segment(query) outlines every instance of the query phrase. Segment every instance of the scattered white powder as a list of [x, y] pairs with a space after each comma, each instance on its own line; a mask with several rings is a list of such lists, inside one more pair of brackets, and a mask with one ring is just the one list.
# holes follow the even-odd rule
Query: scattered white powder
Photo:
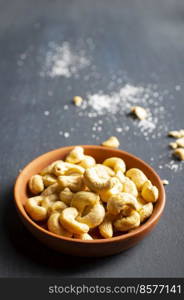
[[51, 115], [50, 114], [50, 112], [48, 111], [44, 111], [44, 115], [47, 116]]
[[65, 132], [64, 135], [65, 138], [69, 138], [70, 134], [69, 132]]
[[90, 60], [85, 56], [85, 54], [83, 50], [79, 50], [75, 51], [71, 46], [69, 42], [64, 42], [60, 45], [54, 42], [50, 42], [49, 45], [49, 50], [46, 55], [46, 61], [45, 61], [43, 69], [40, 75], [43, 76], [48, 76], [54, 78], [58, 76], [62, 76], [68, 78], [75, 74], [77, 77], [79, 71], [84, 68], [88, 66], [90, 64]]
[[68, 110], [68, 105], [64, 105], [64, 110]]

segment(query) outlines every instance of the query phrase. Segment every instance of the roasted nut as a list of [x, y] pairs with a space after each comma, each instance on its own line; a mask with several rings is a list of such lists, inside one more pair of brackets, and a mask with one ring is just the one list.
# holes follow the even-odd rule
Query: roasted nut
[[69, 163], [65, 163], [65, 165], [67, 169], [65, 173], [65, 175], [70, 175], [75, 173], [76, 174], [80, 174], [80, 175], [84, 174], [85, 170], [83, 167], [75, 164]]
[[84, 155], [84, 157], [79, 164], [79, 166], [83, 167], [85, 169], [90, 168], [96, 165], [96, 161], [95, 160], [92, 156]]
[[150, 203], [148, 203], [142, 206], [138, 211], [138, 212], [140, 215], [140, 221], [141, 223], [145, 221], [146, 219], [150, 217], [153, 211], [153, 205], [150, 201]]
[[54, 202], [50, 207], [49, 205], [48, 211], [48, 215], [50, 215], [57, 212], [60, 213], [66, 208], [67, 208], [67, 206], [64, 202], [60, 201], [58, 201]]
[[177, 139], [176, 142], [177, 146], [181, 148], [184, 148], [184, 137]]
[[81, 105], [83, 101], [82, 97], [78, 96], [75, 96], [73, 99], [73, 103], [77, 106], [81, 106]]
[[131, 215], [126, 217], [122, 217], [114, 222], [114, 227], [119, 231], [126, 232], [133, 229], [138, 227], [140, 224], [140, 216], [138, 212], [134, 210], [131, 213]]
[[135, 209], [139, 208], [138, 207], [137, 199], [132, 195], [127, 193], [122, 192], [116, 195], [113, 195], [108, 201], [107, 206], [107, 210], [110, 214], [115, 215], [119, 214], [121, 212], [125, 205], [127, 205]]
[[108, 202], [108, 201], [112, 196], [117, 194], [122, 191], [122, 185], [118, 178], [114, 177], [113, 176], [110, 180], [110, 188], [106, 189], [103, 189], [99, 191], [99, 193], [100, 197], [103, 202]]
[[66, 205], [70, 206], [71, 204], [72, 199], [74, 194], [73, 195], [73, 191], [72, 193], [69, 188], [65, 188], [64, 190], [60, 192], [59, 196], [60, 200], [66, 204]]
[[123, 184], [125, 180], [125, 176], [123, 172], [119, 170], [115, 173], [115, 175], [119, 180], [122, 184]]
[[148, 180], [144, 173], [139, 169], [135, 168], [133, 168], [129, 169], [126, 173], [126, 176], [130, 178], [135, 184], [139, 192], [141, 190], [144, 183]]
[[184, 137], [184, 129], [183, 129], [176, 131], [177, 130], [173, 131], [171, 131], [167, 134], [170, 136], [176, 138], [180, 138]]
[[179, 159], [180, 160], [184, 160], [184, 149], [183, 148], [179, 148], [173, 151], [173, 155]]
[[162, 181], [163, 185], [168, 185], [169, 183], [170, 182], [166, 179], [163, 179]]
[[172, 142], [170, 143], [169, 144], [169, 145], [172, 149], [176, 149], [178, 146], [176, 142]]
[[113, 235], [113, 230], [112, 219], [107, 215], [106, 215], [103, 221], [99, 226], [99, 231], [102, 236], [102, 237], [107, 238], [111, 238]]
[[65, 229], [72, 233], [79, 234], [86, 233], [89, 231], [89, 227], [87, 224], [81, 223], [80, 222], [76, 220], [77, 215], [78, 217], [78, 212], [76, 208], [72, 207], [67, 207], [69, 208], [64, 209], [61, 214], [60, 217], [60, 222]]
[[86, 169], [85, 173], [84, 174], [84, 181], [87, 186], [93, 191], [98, 191], [102, 189], [110, 187], [110, 177], [108, 174], [108, 173], [103, 166], [99, 165], [96, 165], [96, 166]]
[[43, 175], [49, 174], [53, 174], [53, 169], [54, 165], [60, 163], [60, 162], [63, 163], [63, 161], [61, 160], [57, 160], [59, 161], [55, 161], [51, 164], [43, 169], [40, 173], [40, 175], [45, 176]]
[[59, 212], [55, 212], [51, 214], [48, 220], [47, 226], [48, 226], [49, 231], [55, 234], [68, 237], [72, 237], [72, 233], [67, 231], [67, 230], [64, 229], [60, 222], [60, 214]]
[[120, 144], [118, 139], [116, 138], [118, 137], [112, 136], [111, 137], [107, 139], [107, 140], [102, 143], [102, 146], [116, 148], [118, 148]]
[[71, 175], [67, 176], [59, 176], [58, 178], [58, 182], [61, 188], [63, 189], [67, 187], [68, 188], [73, 192], [76, 192], [81, 190], [83, 186], [83, 176], [81, 175]]
[[61, 187], [59, 186], [58, 182], [55, 183], [47, 187], [41, 194], [43, 196], [48, 196], [52, 194], [57, 193], [61, 191]]
[[28, 198], [25, 204], [25, 209], [32, 219], [36, 221], [42, 221], [46, 219], [47, 217], [47, 210], [46, 208], [41, 206], [43, 199], [43, 197], [41, 196], [36, 196], [34, 197]]
[[84, 149], [82, 147], [78, 146], [76, 146], [76, 148], [75, 146], [67, 156], [65, 160], [67, 161], [65, 162], [72, 163], [80, 163], [84, 158]]
[[123, 185], [122, 191], [126, 193], [129, 193], [136, 197], [138, 196], [138, 193], [137, 188], [135, 184], [132, 180], [125, 176], [124, 180]]
[[44, 185], [43, 181], [42, 176], [38, 175], [34, 175], [30, 178], [29, 183], [29, 187], [30, 191], [34, 194], [38, 194], [42, 192], [44, 189]]
[[87, 233], [82, 233], [84, 234], [74, 234], [74, 238], [75, 238], [83, 240], [93, 240], [93, 239], [91, 235]]
[[158, 198], [159, 193], [157, 187], [152, 185], [152, 184], [149, 180], [145, 182], [142, 188], [141, 196], [144, 197], [142, 198], [148, 202], [155, 202], [159, 199]]
[[103, 165], [107, 166], [111, 168], [116, 172], [121, 171], [124, 173], [126, 169], [126, 166], [124, 161], [123, 160], [123, 159], [116, 157], [112, 157], [107, 159], [103, 162]]
[[138, 119], [143, 120], [147, 118], [147, 111], [142, 107], [138, 106], [135, 106], [131, 107], [131, 113], [133, 113]]
[[47, 187], [57, 182], [57, 180], [55, 176], [48, 174], [47, 174], [42, 177], [43, 181], [45, 187]]
[[46, 208], [48, 210], [53, 204], [54, 203], [59, 200], [59, 198], [57, 194], [51, 194], [47, 196], [43, 196], [42, 195], [43, 199], [41, 203], [41, 206]]
[[94, 205], [87, 214], [81, 217], [82, 216], [78, 216], [77, 219], [80, 222], [88, 225], [90, 227], [88, 228], [93, 228], [101, 224], [102, 223], [105, 216], [105, 210], [102, 204], [100, 203], [98, 203]]
[[96, 194], [91, 192], [84, 191], [80, 191], [80, 192], [75, 193], [72, 199], [71, 206], [76, 208], [81, 215], [84, 212], [85, 208], [89, 206], [91, 207], [95, 205], [100, 199], [99, 195]]

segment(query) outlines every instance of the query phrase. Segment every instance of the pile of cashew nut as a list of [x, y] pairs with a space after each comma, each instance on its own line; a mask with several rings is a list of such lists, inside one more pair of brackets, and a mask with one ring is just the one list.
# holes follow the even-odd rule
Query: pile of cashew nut
[[159, 194], [158, 190], [140, 169], [132, 168], [126, 171], [126, 166], [123, 159], [116, 157], [111, 157], [104, 160], [102, 164], [98, 164], [92, 156], [85, 155], [83, 147], [77, 146], [67, 155], [65, 161], [61, 160], [55, 161], [44, 169], [38, 174], [32, 176], [29, 181], [29, 189], [31, 193], [31, 197], [26, 200], [25, 207], [26, 211], [33, 220], [39, 222], [45, 222], [49, 231], [58, 235], [85, 240], [90, 240], [97, 238], [92, 232], [98, 232], [98, 238], [111, 238], [116, 235], [128, 232], [133, 229], [139, 227], [146, 219], [150, 217], [153, 211], [153, 205], [157, 201]]

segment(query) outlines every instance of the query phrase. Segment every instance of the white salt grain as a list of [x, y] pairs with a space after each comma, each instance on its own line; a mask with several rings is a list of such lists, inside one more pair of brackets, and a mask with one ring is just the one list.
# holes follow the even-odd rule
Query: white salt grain
[[65, 138], [68, 138], [70, 136], [69, 132], [65, 132], [64, 135]]
[[44, 115], [47, 116], [51, 115], [50, 114], [50, 112], [48, 111], [44, 111]]

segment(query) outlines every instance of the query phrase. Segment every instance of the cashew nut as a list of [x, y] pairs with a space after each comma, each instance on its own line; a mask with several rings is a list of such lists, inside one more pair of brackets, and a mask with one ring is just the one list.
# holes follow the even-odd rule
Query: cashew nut
[[34, 175], [30, 178], [29, 183], [29, 187], [30, 191], [34, 194], [38, 194], [42, 192], [44, 189], [44, 185], [43, 181], [42, 176], [38, 175]]
[[68, 237], [72, 237], [72, 233], [71, 233], [64, 229], [60, 222], [60, 213], [58, 212], [54, 212], [56, 213], [52, 213], [49, 218], [48, 221], [47, 225], [50, 232], [55, 233], [55, 234]]
[[116, 195], [113, 195], [108, 201], [107, 206], [107, 210], [110, 214], [115, 215], [119, 214], [122, 210], [125, 205], [127, 205], [135, 209], [139, 208], [138, 207], [137, 199], [132, 195], [127, 193], [122, 192]]
[[60, 200], [64, 202], [66, 205], [70, 206], [71, 204], [72, 199], [74, 194], [73, 195], [73, 191], [72, 193], [69, 188], [65, 188], [64, 190], [60, 192], [59, 196]]
[[102, 143], [102, 146], [116, 148], [118, 148], [120, 144], [119, 140], [116, 138], [118, 137], [112, 136], [111, 137], [107, 139], [107, 140]]
[[47, 209], [41, 205], [42, 203], [43, 197], [41, 196], [35, 196], [37, 197], [28, 198], [25, 204], [25, 208], [27, 212], [33, 220], [38, 221], [42, 221], [46, 219], [47, 217]]
[[132, 180], [125, 176], [123, 186], [123, 190], [121, 191], [128, 193], [129, 193], [136, 197], [138, 196], [138, 193], [137, 188], [135, 184]]
[[41, 194], [43, 196], [48, 196], [54, 193], [58, 193], [61, 189], [61, 188], [60, 186], [57, 182], [47, 187]]
[[97, 226], [102, 223], [103, 220], [105, 216], [105, 210], [102, 204], [100, 203], [96, 203], [85, 216], [79, 216], [78, 215], [77, 220], [88, 225], [90, 227], [88, 228], [93, 228]]
[[115, 175], [119, 180], [121, 183], [124, 183], [125, 179], [125, 177], [124, 173], [120, 170], [118, 170], [115, 174]]
[[150, 217], [153, 211], [153, 205], [150, 201], [149, 203], [142, 205], [142, 206], [138, 211], [138, 212], [140, 215], [140, 221], [141, 223], [145, 221], [146, 219]]
[[141, 194], [144, 200], [146, 200], [148, 202], [155, 202], [159, 199], [158, 198], [159, 193], [157, 187], [152, 185], [152, 184], [149, 180], [145, 182], [142, 188], [142, 190]]
[[83, 213], [86, 207], [90, 206], [94, 206], [100, 199], [99, 195], [98, 195], [94, 193], [85, 191], [80, 191], [82, 192], [76, 192], [78, 193], [74, 194], [71, 204], [71, 206], [76, 208], [79, 212], [81, 214]]
[[110, 180], [110, 188], [101, 190], [99, 192], [100, 197], [103, 202], [108, 202], [108, 201], [113, 195], [117, 194], [122, 191], [122, 185], [118, 178], [114, 177], [113, 176]]
[[133, 113], [139, 120], [143, 120], [147, 118], [147, 111], [142, 107], [138, 106], [135, 106], [131, 107], [131, 113]]
[[134, 182], [137, 187], [138, 191], [140, 191], [141, 190], [143, 185], [148, 179], [144, 173], [139, 169], [135, 168], [133, 168], [129, 169], [126, 173], [127, 178], [128, 177]]
[[177, 148], [177, 149], [173, 151], [173, 155], [179, 159], [180, 160], [184, 160], [184, 149], [182, 148]]
[[140, 225], [140, 216], [138, 212], [134, 210], [131, 213], [131, 215], [126, 217], [123, 217], [119, 219], [114, 222], [114, 226], [116, 229], [116, 230], [124, 232], [128, 231], [137, 227]]
[[98, 165], [95, 166], [87, 169], [86, 170], [84, 174], [84, 181], [87, 186], [93, 191], [98, 191], [102, 189], [110, 187], [110, 177], [108, 173], [105, 168], [102, 167], [104, 166]]
[[84, 155], [84, 157], [79, 164], [79, 166], [83, 167], [85, 169], [90, 168], [94, 166], [95, 166], [96, 162], [94, 158], [92, 156]]
[[76, 220], [77, 215], [78, 217], [78, 212], [76, 208], [72, 207], [67, 207], [69, 208], [64, 209], [61, 214], [60, 217], [60, 221], [63, 227], [70, 232], [73, 233], [79, 234], [86, 233], [89, 231], [89, 227], [87, 224], [81, 223], [80, 222]]
[[83, 240], [93, 240], [93, 239], [91, 235], [87, 233], [82, 233], [84, 234], [74, 234], [74, 238], [75, 238]]
[[50, 215], [56, 212], [57, 212], [61, 213], [66, 207], [67, 209], [67, 206], [64, 202], [60, 201], [56, 201], [56, 202], [49, 206], [48, 209], [48, 215]]
[[67, 162], [76, 164], [74, 163], [80, 163], [84, 158], [84, 149], [82, 147], [78, 146], [77, 146], [73, 148], [67, 156], [65, 160]]
[[116, 157], [110, 157], [112, 158], [107, 158], [103, 163], [103, 165], [107, 166], [111, 168], [116, 172], [118, 171], [122, 171], [124, 173], [126, 170], [126, 166], [124, 161], [123, 160], [123, 159]]
[[42, 177], [43, 181], [45, 187], [47, 187], [57, 182], [57, 180], [55, 176], [48, 174], [47, 174]]
[[99, 226], [99, 231], [102, 236], [102, 237], [107, 238], [111, 238], [113, 235], [113, 230], [112, 219], [107, 215], [106, 215], [103, 221]]
[[57, 160], [59, 161], [55, 161], [48, 166], [43, 169], [40, 173], [40, 175], [45, 176], [43, 175], [49, 174], [53, 174], [53, 168], [55, 165], [56, 164], [61, 163], [59, 162], [63, 163], [63, 161], [61, 160]]
[[63, 189], [67, 187], [68, 188], [73, 192], [76, 192], [81, 190], [83, 186], [84, 182], [83, 181], [83, 176], [81, 175], [71, 175], [67, 176], [59, 176], [58, 178], [58, 182], [61, 188]]
[[73, 164], [71, 163], [67, 163], [66, 161], [65, 165], [67, 169], [65, 173], [65, 175], [70, 175], [74, 173], [77, 174], [82, 174], [80, 175], [84, 174], [85, 170], [82, 166]]
[[41, 203], [41, 206], [46, 208], [48, 210], [51, 205], [52, 207], [52, 204], [59, 200], [59, 198], [57, 194], [51, 194], [47, 196], [43, 196], [42, 195], [43, 199]]

